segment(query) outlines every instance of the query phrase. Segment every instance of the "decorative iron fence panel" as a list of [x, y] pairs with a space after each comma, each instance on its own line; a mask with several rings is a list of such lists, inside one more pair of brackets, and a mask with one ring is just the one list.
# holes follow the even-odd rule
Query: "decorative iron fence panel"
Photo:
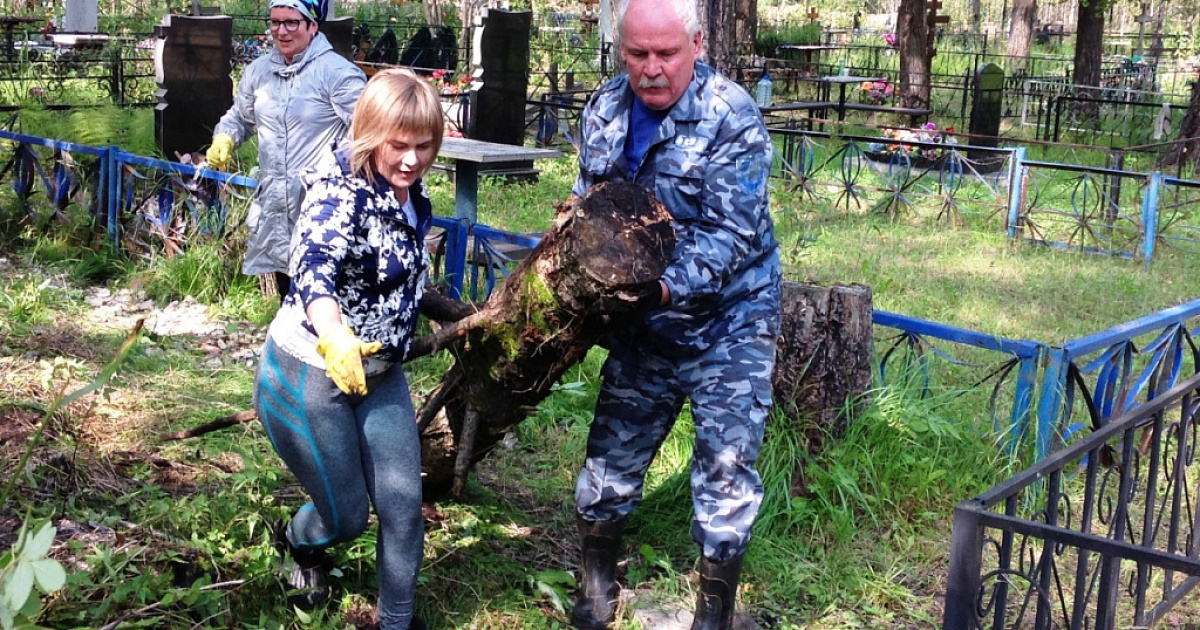
[[1146, 404], [1128, 412], [1075, 443], [1051, 455], [973, 499], [959, 503], [955, 510], [943, 629], [1109, 630], [1151, 627], [1184, 601], [1200, 579], [1197, 537], [1200, 507], [1197, 503], [1197, 428], [1200, 424], [1200, 376], [1193, 376]]

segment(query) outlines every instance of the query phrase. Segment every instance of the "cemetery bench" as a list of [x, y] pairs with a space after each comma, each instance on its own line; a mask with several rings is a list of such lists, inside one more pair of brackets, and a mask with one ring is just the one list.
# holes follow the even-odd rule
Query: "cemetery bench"
[[464, 138], [444, 137], [439, 156], [453, 161], [456, 205], [455, 206], [456, 217], [468, 219], [472, 223], [478, 222], [477, 209], [479, 168], [481, 164], [494, 164], [554, 158], [559, 158], [563, 154], [556, 149], [536, 148], [490, 142]]
[[838, 121], [843, 121], [845, 117], [845, 111], [852, 105], [856, 106], [859, 104], [847, 104], [846, 99], [846, 89], [847, 85], [855, 84], [860, 85], [864, 83], [873, 83], [887, 80], [886, 77], [870, 77], [847, 75], [834, 75], [816, 78], [812, 80], [830, 87], [835, 84], [839, 86], [838, 99], [835, 107], [838, 113]]
[[821, 62], [821, 56], [824, 51], [838, 50], [842, 46], [834, 45], [812, 45], [784, 44], [776, 47], [775, 56], [783, 60], [799, 62], [798, 70], [807, 71], [811, 74], [815, 73]]
[[786, 114], [798, 111], [808, 112], [805, 118], [807, 130], [813, 131], [813, 120], [824, 120], [826, 116], [825, 111], [837, 108], [838, 104], [833, 101], [808, 101], [802, 102], [781, 103], [759, 108], [765, 118], [782, 118], [787, 121], [787, 128], [792, 129], [797, 128], [797, 118]]
[[884, 113], [888, 113], [915, 118], [926, 118], [932, 114], [932, 110], [923, 108], [912, 108], [854, 103], [846, 103], [841, 106], [847, 110]]
[[442, 278], [451, 298], [460, 299], [466, 296], [473, 300], [482, 298], [509, 273], [511, 266], [528, 257], [542, 237], [543, 233], [511, 233], [481, 224], [467, 224], [466, 220], [435, 217], [433, 228], [425, 239], [426, 249], [434, 260], [434, 267], [441, 270]]

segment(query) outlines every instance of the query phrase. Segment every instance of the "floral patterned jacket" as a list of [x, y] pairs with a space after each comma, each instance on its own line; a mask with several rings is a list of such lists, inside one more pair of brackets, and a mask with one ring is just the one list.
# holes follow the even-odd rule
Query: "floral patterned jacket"
[[282, 348], [308, 363], [324, 369], [324, 362], [315, 351], [316, 335], [304, 312], [319, 297], [333, 297], [340, 305], [344, 321], [362, 341], [380, 341], [384, 348], [364, 364], [369, 375], [407, 358], [416, 325], [429, 256], [423, 242], [432, 224], [432, 206], [420, 180], [409, 189], [410, 208], [398, 201], [390, 185], [380, 177], [372, 182], [350, 172], [348, 151], [344, 147], [336, 152], [336, 163], [305, 173], [302, 177], [307, 192], [293, 238], [289, 272], [294, 284], [269, 332]]

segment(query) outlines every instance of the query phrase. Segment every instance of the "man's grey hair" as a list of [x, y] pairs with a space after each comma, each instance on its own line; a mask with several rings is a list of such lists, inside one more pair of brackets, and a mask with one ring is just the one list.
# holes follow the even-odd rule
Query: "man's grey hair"
[[[673, 11], [675, 15], [681, 19], [689, 38], [702, 30], [698, 11], [697, 0], [648, 0], [661, 7]], [[614, 0], [615, 25], [614, 34], [614, 46], [619, 49], [623, 42], [624, 30], [624, 19], [629, 6], [634, 0]]]

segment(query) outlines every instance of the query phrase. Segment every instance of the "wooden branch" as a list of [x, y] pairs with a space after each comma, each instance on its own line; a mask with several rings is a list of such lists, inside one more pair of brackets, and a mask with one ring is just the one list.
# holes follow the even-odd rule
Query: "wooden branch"
[[185, 439], [196, 437], [218, 430], [257, 420], [257, 413], [252, 409], [235, 413], [192, 428], [163, 434], [159, 437], [160, 441], [169, 441]]
[[428, 319], [439, 322], [454, 322], [462, 319], [476, 312], [478, 308], [473, 304], [456, 300], [440, 293], [433, 286], [426, 286], [420, 304], [420, 312]]
[[458, 451], [454, 467], [454, 476], [452, 486], [453, 495], [456, 500], [461, 500], [466, 481], [467, 474], [474, 456], [475, 439], [478, 427], [478, 412], [469, 402], [466, 408], [464, 422], [457, 444]]
[[434, 390], [430, 392], [424, 403], [419, 410], [417, 417], [418, 433], [423, 432], [429, 425], [439, 412], [444, 408], [449, 392], [455, 389], [445, 382], [441, 382]]
[[432, 354], [448, 347], [465, 336], [470, 331], [481, 326], [489, 321], [491, 314], [487, 311], [481, 310], [448, 325], [437, 331], [414, 340], [406, 361]]

